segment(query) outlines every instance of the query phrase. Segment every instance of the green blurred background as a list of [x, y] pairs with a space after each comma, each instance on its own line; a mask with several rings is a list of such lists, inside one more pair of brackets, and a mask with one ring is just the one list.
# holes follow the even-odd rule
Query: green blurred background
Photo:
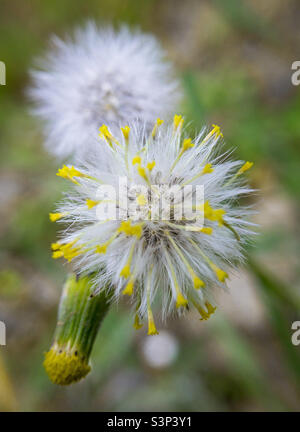
[[[291, 323], [300, 319], [299, 211], [300, 179], [300, 88], [291, 84], [291, 63], [299, 58], [300, 34], [300, 6], [298, 0], [184, 0], [83, 0], [74, 2], [66, 0], [0, 0], [0, 58], [7, 66], [7, 85], [0, 87], [0, 318], [7, 325], [7, 346], [0, 346], [0, 410], [69, 410], [116, 410], [209, 411], [281, 410], [298, 411], [300, 406], [300, 347], [291, 343]], [[182, 111], [196, 128], [213, 123], [221, 125], [229, 149], [235, 147], [235, 156], [256, 163], [248, 175], [253, 186], [261, 190], [253, 199], [259, 212], [254, 220], [261, 225], [261, 232], [250, 252], [250, 264], [233, 274], [229, 283], [231, 294], [220, 295], [218, 312], [207, 322], [199, 322], [197, 315], [191, 314], [186, 318], [158, 324], [163, 338], [147, 338], [145, 328], [137, 332], [132, 328], [132, 317], [126, 302], [111, 310], [98, 336], [92, 356], [93, 370], [86, 380], [65, 389], [51, 384], [42, 368], [43, 352], [49, 348], [56, 321], [56, 311], [66, 268], [51, 259], [49, 246], [56, 236], [56, 225], [49, 222], [48, 215], [66, 185], [55, 176], [57, 164], [43, 149], [39, 123], [29, 115], [29, 104], [25, 96], [29, 70], [36, 55], [42, 54], [52, 33], [63, 35], [75, 25], [83, 23], [87, 18], [114, 23], [125, 22], [155, 34], [161, 41], [175, 64], [185, 92], [185, 99]], [[165, 364], [157, 365], [157, 357]]]

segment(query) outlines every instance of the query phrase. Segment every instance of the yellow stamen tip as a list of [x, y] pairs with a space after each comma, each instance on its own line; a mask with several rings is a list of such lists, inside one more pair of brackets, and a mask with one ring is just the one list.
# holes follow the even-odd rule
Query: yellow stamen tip
[[224, 224], [223, 216], [226, 214], [225, 210], [221, 209], [217, 209], [213, 211], [213, 214], [214, 220], [218, 221], [218, 222], [220, 226]]
[[217, 277], [220, 282], [225, 282], [225, 279], [228, 278], [228, 274], [226, 272], [214, 265], [213, 264], [213, 269]]
[[56, 384], [61, 385], [68, 385], [76, 382], [83, 378], [90, 372], [91, 368], [85, 360], [75, 352], [74, 353], [60, 352], [53, 348], [45, 354], [45, 358], [44, 365], [46, 371], [51, 381]]
[[57, 250], [52, 253], [52, 257], [53, 259], [57, 259], [63, 257], [63, 252], [59, 250]]
[[213, 314], [216, 310], [217, 308], [212, 306], [207, 300], [205, 303], [205, 304], [207, 308], [209, 315]]
[[152, 171], [156, 164], [155, 161], [151, 161], [153, 162], [149, 162], [147, 165], [147, 169], [150, 171]]
[[184, 139], [182, 146], [182, 151], [184, 152], [188, 150], [190, 148], [194, 147], [194, 143], [193, 145], [191, 138], [186, 138], [188, 139]]
[[134, 323], [133, 325], [136, 330], [138, 330], [143, 327], [143, 324], [140, 322], [138, 314], [136, 314], [135, 317]]
[[162, 119], [158, 118], [157, 119], [152, 131], [152, 137], [155, 138], [158, 127], [162, 124], [163, 124], [164, 121]]
[[60, 249], [55, 252], [53, 252], [53, 258], [58, 258], [63, 256], [66, 259], [70, 262], [71, 260], [82, 253], [83, 245], [82, 245], [78, 247], [73, 247], [74, 245], [77, 241], [77, 239], [76, 239], [71, 242], [66, 244], [64, 244], [60, 245]]
[[209, 319], [210, 315], [205, 309], [200, 306], [199, 305], [198, 310], [201, 316], [200, 321], [206, 320], [205, 321]]
[[105, 254], [107, 250], [107, 244], [104, 244], [96, 246], [96, 252], [100, 254]]
[[136, 225], [132, 227], [132, 235], [134, 235], [138, 238], [140, 238], [142, 234], [142, 225]]
[[126, 127], [121, 127], [121, 130], [126, 141], [127, 139], [128, 141], [130, 131], [130, 127], [128, 126], [124, 126]]
[[126, 220], [128, 221], [122, 221], [119, 228], [118, 227], [118, 231], [123, 232], [127, 234], [128, 229], [130, 229], [131, 224], [130, 220]]
[[57, 170], [59, 171], [55, 174], [58, 176], [65, 177], [66, 171], [67, 173], [68, 167], [65, 165], [63, 165], [63, 167]]
[[118, 230], [119, 232], [123, 232], [127, 235], [130, 235], [135, 236], [138, 238], [140, 238], [142, 234], [142, 224], [133, 225], [132, 227], [130, 220], [127, 221], [122, 221], [120, 226]]
[[129, 281], [124, 290], [122, 291], [123, 295], [126, 295], [131, 296], [133, 293], [134, 283], [133, 281]]
[[207, 320], [209, 319], [211, 315], [215, 312], [216, 308], [217, 307], [213, 307], [207, 300], [205, 303], [206, 309], [199, 304], [195, 303], [194, 304], [201, 316], [200, 321]]
[[157, 330], [153, 319], [150, 319], [148, 325], [148, 335], [156, 335], [160, 333]]
[[126, 279], [129, 278], [130, 274], [130, 267], [127, 263], [123, 268], [120, 273], [120, 276], [126, 278]]
[[136, 155], [132, 160], [132, 165], [139, 164], [141, 164], [141, 157], [138, 155]]
[[176, 300], [176, 308], [178, 308], [182, 306], [183, 307], [187, 306], [188, 302], [186, 298], [180, 293], [178, 293]]
[[58, 243], [52, 243], [51, 245], [51, 249], [54, 251], [58, 250], [59, 248], [60, 250], [61, 244], [57, 242]]
[[86, 202], [88, 209], [91, 209], [98, 204], [99, 204], [99, 201], [91, 200], [92, 199], [87, 199]]
[[247, 161], [243, 166], [239, 169], [238, 174], [239, 175], [250, 169], [253, 165], [255, 163]]
[[173, 121], [174, 127], [176, 130], [179, 126], [182, 127], [184, 120], [182, 116], [183, 115], [174, 115], [174, 119]]
[[69, 167], [65, 165], [63, 165], [63, 167], [57, 171], [56, 175], [66, 179], [68, 179], [75, 183], [76, 184], [80, 184], [72, 177], [84, 177], [85, 175], [74, 167], [74, 166]]
[[210, 205], [208, 201], [207, 200], [204, 204], [204, 216], [208, 219], [214, 221], [218, 221], [218, 222], [220, 226], [224, 224], [223, 216], [226, 214], [226, 211], [222, 209], [213, 209]]
[[220, 127], [217, 125], [213, 124], [212, 126], [213, 128], [212, 133], [216, 133], [214, 134], [218, 137], [219, 136], [223, 137], [223, 135], [220, 130]]
[[208, 174], [213, 172], [215, 170], [212, 168], [212, 164], [209, 163], [205, 165], [202, 171], [202, 174]]
[[199, 277], [195, 276], [193, 278], [194, 287], [195, 289], [199, 289], [205, 285], [205, 284]]
[[100, 133], [100, 136], [103, 138], [107, 138], [111, 139], [112, 137], [112, 136], [108, 128], [104, 123], [99, 129]]
[[205, 234], [210, 235], [212, 234], [213, 230], [211, 227], [203, 227], [201, 230], [201, 232]]
[[137, 169], [140, 176], [146, 180], [147, 180], [147, 177], [145, 169], [140, 165], [139, 165]]
[[49, 217], [50, 221], [54, 222], [60, 219], [64, 216], [64, 213], [49, 213]]

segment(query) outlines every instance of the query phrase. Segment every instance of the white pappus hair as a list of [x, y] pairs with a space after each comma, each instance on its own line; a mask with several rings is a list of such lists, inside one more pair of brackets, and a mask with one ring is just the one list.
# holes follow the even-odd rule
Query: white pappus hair
[[52, 37], [52, 48], [45, 57], [39, 60], [37, 69], [31, 71], [32, 84], [28, 91], [29, 96], [35, 104], [33, 111], [43, 121], [46, 147], [49, 152], [64, 160], [84, 153], [88, 142], [97, 135], [98, 128], [105, 122], [112, 128], [139, 119], [147, 125], [152, 124], [158, 116], [166, 117], [173, 111], [180, 99], [179, 82], [174, 78], [171, 64], [165, 60], [166, 54], [154, 36], [123, 26], [118, 30], [108, 27], [98, 27], [92, 20], [82, 28], [75, 30], [74, 35], [65, 41], [56, 37]]
[[[192, 141], [183, 129], [183, 117], [175, 115], [173, 123], [165, 124], [158, 118], [150, 135], [138, 122], [124, 127], [115, 136], [104, 124], [101, 128], [100, 141], [89, 157], [85, 156], [77, 167], [64, 165], [56, 174], [74, 182], [74, 192], [67, 195], [55, 212], [50, 214], [50, 220], [62, 222], [67, 225], [58, 242], [52, 245], [54, 259], [62, 257], [73, 262], [75, 271], [94, 274], [95, 292], [105, 289], [113, 290], [113, 298], [118, 299], [123, 295], [129, 295], [135, 308], [135, 327], [139, 328], [141, 319], [148, 316], [148, 334], [157, 334], [151, 307], [155, 298], [160, 303], [163, 317], [176, 310], [180, 314], [190, 307], [195, 307], [199, 312], [202, 320], [206, 320], [215, 310], [214, 289], [226, 287], [227, 271], [243, 259], [243, 247], [252, 231], [252, 223], [247, 219], [252, 212], [247, 206], [238, 205], [238, 198], [253, 191], [247, 186], [243, 173], [253, 165], [249, 162], [231, 161], [228, 154], [220, 152], [222, 137], [219, 127], [214, 125], [210, 132], [205, 128]], [[125, 199], [138, 210], [134, 215], [126, 208], [125, 217], [99, 219], [99, 211], [110, 201], [99, 195], [99, 187], [104, 184], [117, 188], [121, 178], [126, 178], [127, 186], [115, 199], [116, 209], [121, 210]], [[174, 209], [183, 203], [181, 189], [187, 185], [193, 186], [187, 201], [203, 218], [187, 217], [186, 212], [180, 220], [174, 216]], [[150, 218], [155, 195], [171, 208], [169, 218]], [[204, 186], [204, 200], [200, 201], [194, 191], [195, 186]], [[104, 168], [101, 162], [104, 151], [106, 164]], [[175, 187], [171, 195], [168, 188]]]

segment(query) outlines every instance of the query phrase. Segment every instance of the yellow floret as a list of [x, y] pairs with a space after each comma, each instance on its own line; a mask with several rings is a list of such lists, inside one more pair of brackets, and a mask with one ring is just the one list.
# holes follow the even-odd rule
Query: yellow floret
[[151, 161], [153, 162], [149, 162], [147, 165], [147, 168], [149, 171], [153, 171], [152, 170], [155, 166], [156, 162], [155, 164], [155, 161]]
[[203, 281], [197, 276], [194, 276], [193, 279], [194, 288], [197, 289], [198, 289], [204, 286], [205, 285]]
[[255, 163], [247, 161], [239, 170], [237, 174], [239, 175], [250, 169], [253, 165]]
[[182, 306], [185, 307], [188, 303], [187, 299], [185, 299], [185, 297], [181, 294], [183, 293], [179, 293], [177, 294], [176, 303], [176, 307], [178, 308]]
[[183, 124], [184, 120], [182, 116], [183, 115], [174, 115], [174, 119], [173, 121], [174, 127], [176, 130], [179, 126], [181, 128]]
[[138, 155], [136, 155], [132, 160], [132, 165], [139, 164], [141, 164], [141, 157]]
[[87, 199], [86, 202], [88, 209], [91, 209], [98, 204], [99, 204], [99, 201], [96, 201], [91, 199]]
[[123, 127], [121, 128], [123, 135], [126, 141], [127, 139], [128, 141], [130, 131], [130, 127], [128, 126]]
[[130, 267], [127, 263], [123, 268], [120, 273], [120, 276], [125, 278], [125, 279], [129, 278], [130, 274], [131, 274], [130, 271]]
[[212, 168], [212, 164], [209, 163], [205, 165], [202, 171], [202, 174], [205, 174], [212, 173], [214, 169]]
[[62, 216], [63, 218], [65, 214], [63, 213], [49, 213], [49, 215], [50, 221], [54, 222], [62, 218]]
[[130, 280], [127, 284], [123, 291], [122, 290], [123, 295], [126, 295], [131, 296], [133, 294], [134, 282], [135, 281]]

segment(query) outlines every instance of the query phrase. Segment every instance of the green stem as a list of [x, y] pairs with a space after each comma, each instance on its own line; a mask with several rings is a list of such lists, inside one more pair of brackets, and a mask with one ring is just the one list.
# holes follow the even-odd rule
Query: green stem
[[109, 308], [110, 302], [110, 296], [105, 290], [94, 296], [91, 280], [91, 276], [85, 276], [77, 278], [73, 273], [68, 278], [64, 286], [59, 306], [57, 324], [54, 336], [54, 340], [50, 351], [46, 353], [44, 366], [49, 377], [54, 383], [62, 385], [67, 385], [77, 381], [87, 375], [91, 369], [88, 362], [99, 327]]

